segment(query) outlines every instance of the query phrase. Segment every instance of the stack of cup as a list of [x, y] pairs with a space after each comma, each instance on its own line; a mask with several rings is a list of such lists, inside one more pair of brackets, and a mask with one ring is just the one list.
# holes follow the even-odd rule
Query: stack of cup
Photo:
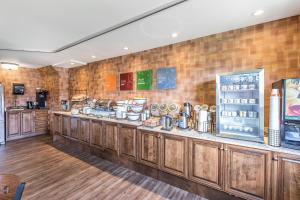
[[277, 89], [272, 89], [270, 100], [270, 106], [269, 125], [269, 129], [268, 142], [270, 146], [273, 146], [278, 147], [281, 145], [280, 130], [280, 99], [279, 90]]

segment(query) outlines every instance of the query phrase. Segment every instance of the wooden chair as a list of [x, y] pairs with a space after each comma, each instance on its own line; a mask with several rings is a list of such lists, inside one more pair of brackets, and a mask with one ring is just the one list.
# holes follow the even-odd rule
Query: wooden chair
[[20, 177], [10, 174], [0, 174], [0, 200], [20, 200], [22, 196], [23, 190], [24, 192], [25, 183], [21, 183]]

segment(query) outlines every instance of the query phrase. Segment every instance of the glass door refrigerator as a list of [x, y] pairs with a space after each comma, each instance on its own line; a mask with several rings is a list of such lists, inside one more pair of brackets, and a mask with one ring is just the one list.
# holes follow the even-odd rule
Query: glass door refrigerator
[[5, 122], [4, 124], [5, 118], [5, 114], [4, 109], [5, 111], [4, 104], [4, 89], [3, 85], [0, 84], [0, 144], [5, 144]]
[[264, 69], [258, 69], [252, 71], [238, 72], [222, 74], [218, 74], [216, 77], [216, 86], [217, 124], [217, 136], [238, 139], [264, 143]]

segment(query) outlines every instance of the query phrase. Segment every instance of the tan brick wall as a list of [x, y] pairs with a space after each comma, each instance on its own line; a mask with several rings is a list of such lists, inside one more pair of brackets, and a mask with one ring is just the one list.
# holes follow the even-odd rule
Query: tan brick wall
[[[10, 106], [14, 106], [15, 100], [16, 98], [16, 104], [19, 105], [26, 105], [26, 101], [35, 101], [36, 97], [36, 88], [42, 87], [42, 82], [40, 74], [37, 69], [32, 69], [24, 68], [20, 67], [19, 69], [14, 71], [7, 70], [0, 68], [0, 83], [4, 84], [5, 90], [5, 105], [6, 107]], [[25, 94], [16, 96], [12, 94], [12, 84], [15, 83], [21, 83], [25, 84]]]
[[[285, 78], [300, 77], [300, 16], [293, 17], [240, 29], [226, 32], [184, 42], [128, 55], [100, 61], [89, 64], [86, 66], [70, 69], [70, 94], [73, 94], [75, 90], [87, 90], [90, 97], [97, 98], [109, 98], [122, 99], [131, 98], [135, 96], [143, 96], [149, 98], [150, 102], [180, 102], [188, 101], [194, 104], [199, 103], [215, 104], [215, 77], [217, 73], [250, 70], [262, 66], [265, 70], [265, 116], [268, 116], [269, 110], [269, 98], [272, 82]], [[156, 69], [167, 66], [175, 66], [177, 69], [177, 89], [165, 91], [160, 91], [155, 89], [150, 91], [127, 91], [105, 92], [103, 85], [103, 77], [108, 73], [133, 72], [148, 69]], [[154, 72], [154, 86], [156, 85], [155, 74]], [[264, 122], [268, 122], [268, 117], [266, 117]]]
[[[15, 100], [16, 98], [16, 105], [26, 105], [26, 101], [36, 101], [36, 88], [41, 88], [45, 89], [49, 91], [48, 101], [48, 105], [51, 109], [56, 110], [60, 108], [59, 105], [61, 99], [69, 99], [69, 93], [68, 80], [69, 78], [68, 69], [61, 68], [57, 68], [50, 66], [36, 69], [25, 68], [21, 67], [17, 70], [13, 71], [7, 70], [0, 68], [0, 83], [4, 84], [5, 90], [5, 107], [14, 106]], [[16, 96], [12, 94], [12, 83], [21, 83], [25, 84], [25, 94]]]

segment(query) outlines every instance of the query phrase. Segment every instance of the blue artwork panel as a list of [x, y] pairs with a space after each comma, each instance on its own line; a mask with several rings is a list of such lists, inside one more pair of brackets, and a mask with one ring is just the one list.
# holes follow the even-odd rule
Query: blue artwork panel
[[168, 89], [175, 89], [176, 87], [176, 69], [175, 67], [172, 67], [168, 68], [161, 68], [157, 70], [157, 89], [163, 90]]

